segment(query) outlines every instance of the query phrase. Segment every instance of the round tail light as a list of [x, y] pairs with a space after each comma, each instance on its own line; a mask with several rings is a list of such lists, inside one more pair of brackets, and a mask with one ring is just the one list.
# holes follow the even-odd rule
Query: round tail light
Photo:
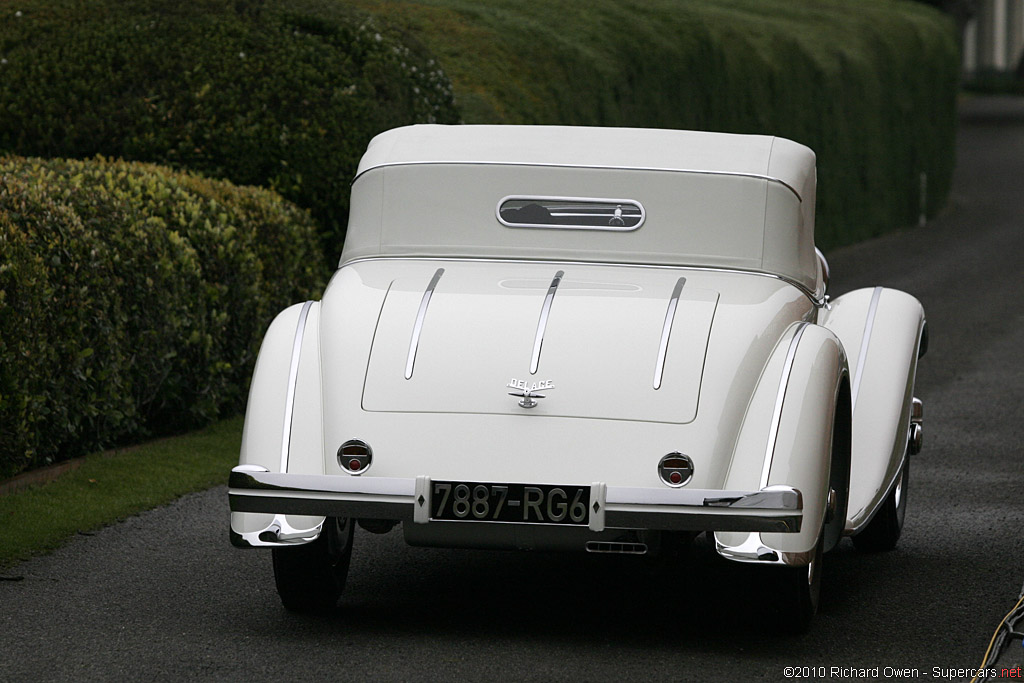
[[658, 467], [658, 472], [660, 477], [664, 483], [672, 487], [680, 487], [689, 482], [693, 474], [693, 463], [690, 457], [684, 454], [677, 452], [673, 452], [663, 457], [660, 461]]
[[337, 455], [340, 466], [346, 471], [352, 474], [358, 475], [366, 471], [370, 466], [372, 462], [372, 451], [368, 444], [360, 440], [349, 440], [342, 444], [338, 451]]

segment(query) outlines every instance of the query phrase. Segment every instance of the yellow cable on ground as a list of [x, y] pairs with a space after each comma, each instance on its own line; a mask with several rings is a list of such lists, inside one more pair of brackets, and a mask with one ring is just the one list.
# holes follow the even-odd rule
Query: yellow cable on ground
[[980, 666], [979, 665], [978, 673], [972, 678], [970, 683], [974, 683], [977, 681], [978, 675], [984, 671], [993, 645], [1000, 631], [1007, 620], [1024, 602], [1024, 595], [1022, 595], [1020, 599], [1016, 604], [1003, 618], [997, 627], [991, 639]]

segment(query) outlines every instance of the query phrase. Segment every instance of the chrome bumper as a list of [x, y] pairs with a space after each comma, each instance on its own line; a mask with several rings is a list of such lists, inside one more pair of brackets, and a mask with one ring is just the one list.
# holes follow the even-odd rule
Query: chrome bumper
[[674, 489], [607, 487], [604, 492], [604, 523], [606, 527], [701, 531], [800, 532], [802, 520], [802, 494], [796, 489], [785, 486], [771, 486], [759, 491], [737, 491], [706, 489]]
[[[613, 487], [597, 482], [591, 486], [589, 530], [602, 532], [605, 528], [708, 531], [799, 532], [802, 520], [802, 494], [792, 487], [774, 486], [758, 491]], [[356, 476], [284, 474], [265, 471], [249, 464], [232, 470], [229, 480], [230, 511], [241, 512], [390, 519], [421, 524], [430, 522], [430, 479], [424, 475], [416, 478], [392, 478]]]

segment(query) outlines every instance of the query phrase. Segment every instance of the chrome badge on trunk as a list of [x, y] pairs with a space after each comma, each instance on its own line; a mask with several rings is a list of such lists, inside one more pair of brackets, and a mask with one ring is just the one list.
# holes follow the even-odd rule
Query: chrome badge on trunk
[[519, 406], [527, 409], [535, 407], [538, 403], [535, 399], [545, 398], [545, 395], [536, 392], [544, 390], [550, 390], [555, 388], [552, 380], [548, 380], [532, 382], [512, 378], [505, 388], [512, 388], [516, 391], [508, 392], [510, 396], [520, 397]]

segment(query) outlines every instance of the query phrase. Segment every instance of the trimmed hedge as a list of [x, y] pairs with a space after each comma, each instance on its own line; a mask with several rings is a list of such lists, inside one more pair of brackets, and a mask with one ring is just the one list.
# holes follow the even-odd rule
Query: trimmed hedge
[[710, 0], [696, 4], [671, 0], [591, 0], [586, 3], [544, 0], [355, 0], [359, 7], [411, 32], [437, 55], [453, 82], [466, 122], [599, 125], [677, 128], [780, 135], [810, 146], [818, 155], [819, 181], [817, 243], [827, 248], [903, 227], [917, 220], [921, 172], [927, 174], [927, 213], [932, 214], [944, 205], [952, 178], [959, 60], [952, 21], [923, 4], [880, 0]]
[[[22, 0], [0, 6], [0, 151], [32, 156], [90, 157], [96, 154], [160, 162], [275, 190], [310, 210], [319, 223], [320, 251], [332, 261], [340, 251], [348, 207], [349, 181], [368, 140], [381, 130], [412, 122], [458, 122], [450, 72], [465, 120], [476, 123], [546, 123], [703, 129], [780, 135], [807, 144], [819, 154], [818, 243], [826, 249], [906, 225], [918, 217], [920, 174], [928, 175], [928, 213], [942, 207], [951, 182], [959, 62], [951, 21], [924, 6], [887, 0], [824, 0], [591, 1], [513, 0], [356, 0], [359, 10], [336, 0], [91, 0]], [[284, 305], [314, 295], [323, 277], [312, 219], [270, 192], [127, 162], [42, 161], [0, 158], [0, 475], [140, 436], [193, 426], [240, 407], [265, 322]]]
[[449, 79], [413, 40], [379, 26], [344, 3], [330, 0], [90, 0], [21, 0], [0, 5], [0, 151], [27, 156], [87, 158], [96, 155], [162, 163], [243, 184], [268, 187], [311, 211], [320, 224], [325, 256], [334, 263], [341, 250], [352, 174], [369, 138], [382, 130], [414, 122], [457, 122]]
[[82, 157], [97, 154], [162, 162], [243, 183], [268, 186], [309, 209], [321, 223], [324, 252], [331, 261], [340, 250], [348, 208], [348, 182], [368, 139], [383, 129], [419, 121], [456, 122], [459, 118], [446, 72], [452, 75], [464, 120], [482, 123], [543, 123], [684, 128], [782, 135], [811, 146], [819, 157], [819, 244], [827, 248], [891, 230], [917, 220], [922, 172], [927, 175], [927, 210], [930, 215], [943, 206], [951, 183], [959, 62], [952, 21], [922, 3], [862, 0], [852, 12], [849, 0], [709, 0], [705, 2], [594, 0], [583, 5], [565, 0], [278, 0], [203, 0], [181, 4], [174, 0], [25, 0], [0, 8], [0, 150], [29, 155]]
[[264, 189], [242, 187], [140, 163], [25, 159], [0, 157], [0, 477], [31, 467], [89, 452], [105, 445], [195, 426], [241, 408], [255, 356], [268, 320], [286, 305], [315, 295], [322, 279], [315, 225], [309, 215]]

